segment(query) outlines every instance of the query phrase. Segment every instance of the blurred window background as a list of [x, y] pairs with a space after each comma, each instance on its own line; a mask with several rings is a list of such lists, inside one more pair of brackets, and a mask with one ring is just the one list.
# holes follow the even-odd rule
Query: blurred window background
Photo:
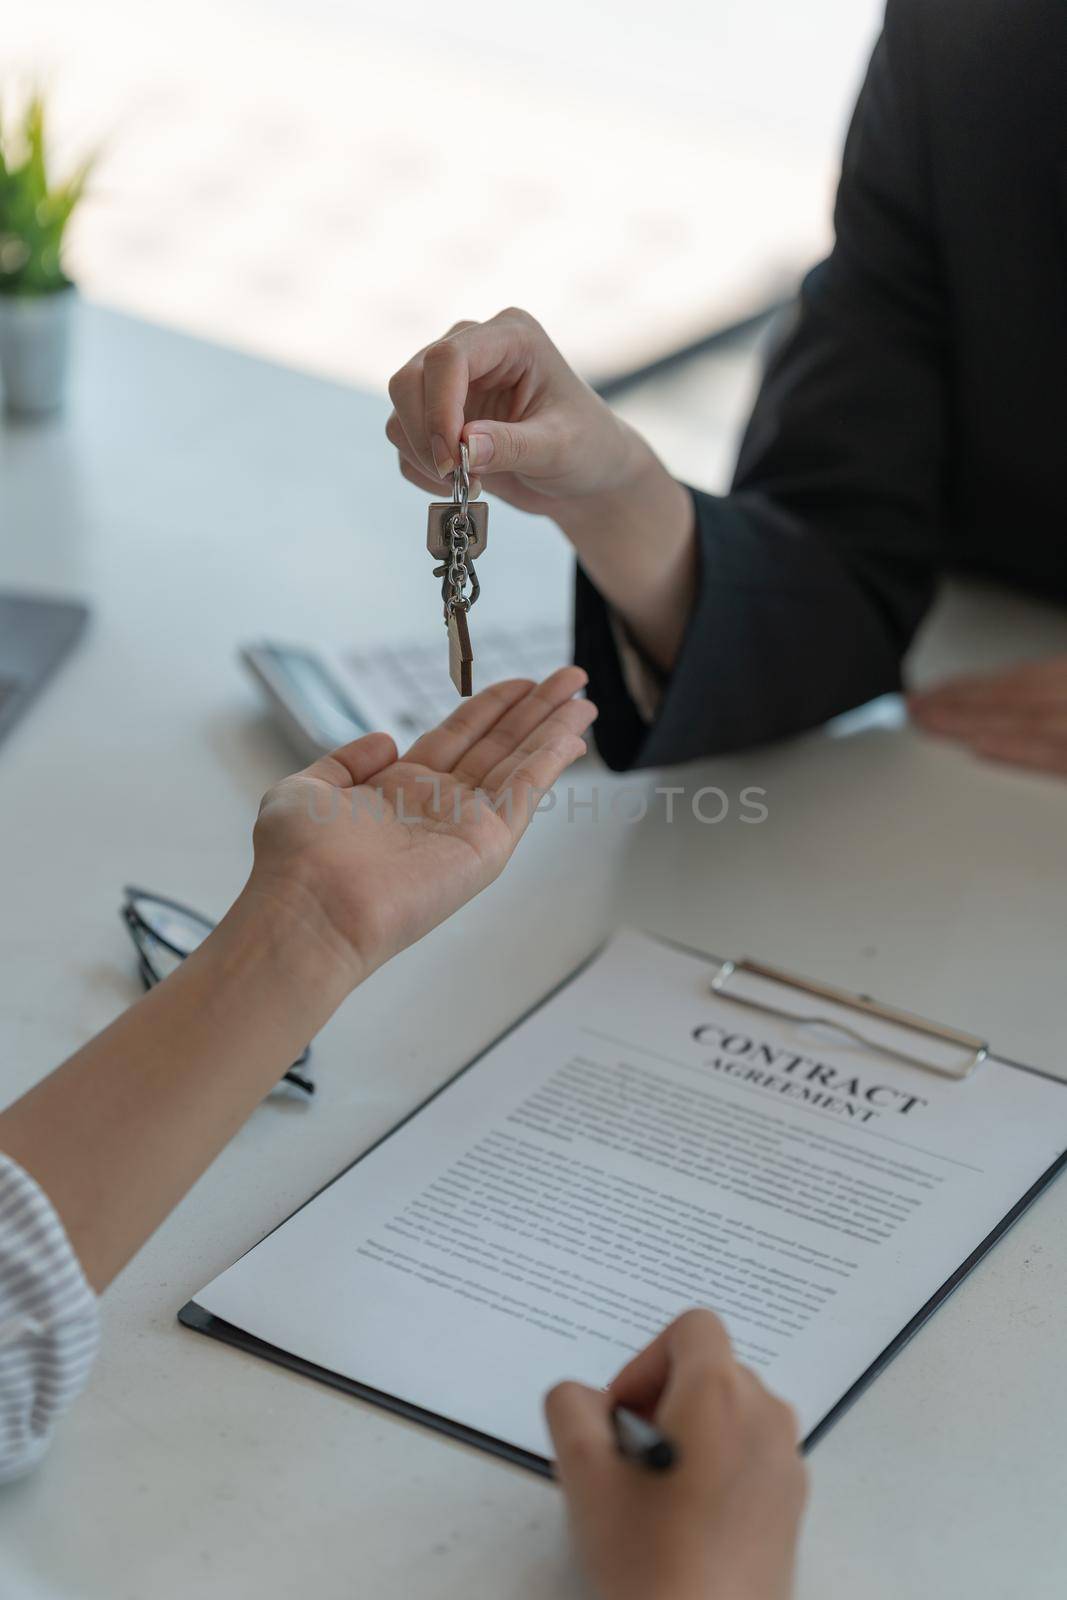
[[3, 89], [38, 81], [48, 90], [58, 161], [94, 142], [104, 149], [91, 194], [71, 230], [70, 265], [88, 295], [115, 307], [311, 371], [382, 391], [393, 368], [460, 317], [482, 318], [511, 303], [531, 309], [587, 378], [615, 380], [695, 345], [692, 357], [612, 394], [681, 475], [717, 487], [727, 470], [734, 432], [754, 380], [756, 344], [750, 332], [706, 351], [705, 336], [792, 294], [802, 269], [826, 250], [841, 138], [880, 17], [881, 0], [548, 0], [453, 10], [421, 0], [390, 6], [338, 0], [37, 0], [31, 7], [0, 0]]

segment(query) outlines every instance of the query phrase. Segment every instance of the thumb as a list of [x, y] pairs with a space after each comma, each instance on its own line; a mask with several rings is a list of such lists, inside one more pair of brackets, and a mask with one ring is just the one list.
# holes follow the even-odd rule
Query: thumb
[[465, 432], [471, 472], [481, 475], [508, 472], [516, 472], [533, 477], [550, 475], [554, 469], [555, 446], [551, 435], [541, 418], [515, 423], [492, 420], [478, 420], [467, 425]]

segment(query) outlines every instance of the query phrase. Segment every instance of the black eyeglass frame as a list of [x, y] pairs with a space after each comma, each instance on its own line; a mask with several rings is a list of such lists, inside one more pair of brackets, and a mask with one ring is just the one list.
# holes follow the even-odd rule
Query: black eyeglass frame
[[[167, 975], [153, 967], [142, 940], [147, 937], [168, 951], [178, 960], [184, 960], [190, 952], [180, 948], [150, 925], [135, 907], [138, 900], [151, 901], [204, 927], [205, 937], [217, 926], [213, 921], [187, 905], [143, 888], [127, 885], [123, 889], [124, 901], [119, 913], [137, 952], [140, 977], [146, 991], [160, 983]], [[308, 1096], [315, 1095], [316, 1085], [309, 1075], [298, 1070], [307, 1064], [311, 1055], [310, 1043], [284, 1074], [282, 1081], [288, 1082]]]

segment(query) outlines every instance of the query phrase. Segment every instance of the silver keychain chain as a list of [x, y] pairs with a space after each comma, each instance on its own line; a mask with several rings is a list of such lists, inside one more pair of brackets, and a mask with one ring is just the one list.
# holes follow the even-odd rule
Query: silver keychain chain
[[472, 561], [468, 562], [467, 558], [470, 547], [472, 526], [468, 510], [470, 483], [468, 446], [460, 442], [460, 462], [453, 470], [453, 504], [455, 509], [447, 519], [448, 556], [444, 573], [443, 595], [445, 622], [458, 607], [468, 611], [477, 599], [480, 589]]
[[427, 549], [435, 559], [434, 576], [440, 579], [445, 624], [449, 643], [449, 671], [461, 697], [473, 694], [473, 654], [467, 617], [481, 592], [474, 561], [486, 550], [488, 533], [488, 506], [484, 501], [470, 498], [469, 454], [466, 444], [460, 443], [458, 464], [453, 470], [452, 499], [431, 504], [428, 513]]

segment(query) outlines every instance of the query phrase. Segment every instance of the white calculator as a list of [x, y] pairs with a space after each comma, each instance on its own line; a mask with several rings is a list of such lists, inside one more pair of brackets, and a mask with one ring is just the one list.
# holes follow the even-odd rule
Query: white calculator
[[[445, 665], [441, 640], [378, 648], [361, 654], [264, 642], [245, 647], [240, 654], [267, 695], [273, 713], [303, 757], [313, 757], [372, 730], [391, 733], [401, 750], [423, 731], [437, 723], [460, 703]], [[526, 677], [539, 680], [574, 659], [571, 628], [557, 623], [533, 623], [514, 628], [478, 631], [477, 680], [483, 687], [505, 678]]]

